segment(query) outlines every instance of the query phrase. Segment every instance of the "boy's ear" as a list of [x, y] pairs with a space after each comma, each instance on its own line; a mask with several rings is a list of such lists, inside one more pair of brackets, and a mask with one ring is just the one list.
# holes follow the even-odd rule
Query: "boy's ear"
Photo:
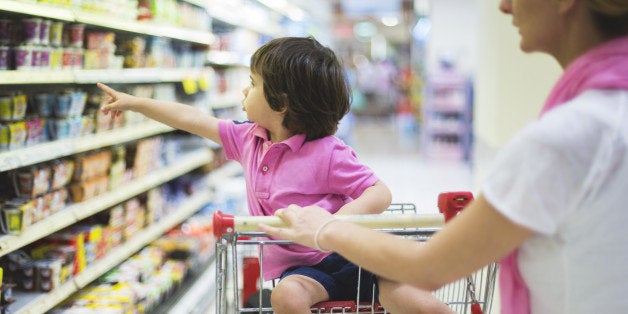
[[285, 114], [287, 111], [289, 104], [289, 99], [287, 94], [286, 93], [282, 93], [281, 95], [281, 99], [282, 105], [280, 110], [279, 111], [280, 113]]

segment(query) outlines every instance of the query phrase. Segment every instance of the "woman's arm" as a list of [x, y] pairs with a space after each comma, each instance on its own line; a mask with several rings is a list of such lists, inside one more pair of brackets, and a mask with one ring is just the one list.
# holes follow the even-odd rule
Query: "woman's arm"
[[364, 190], [364, 192], [357, 198], [341, 207], [336, 213], [341, 215], [360, 214], [377, 214], [383, 212], [391, 203], [392, 199], [392, 195], [388, 187], [381, 181], [377, 181], [374, 185]]
[[[328, 222], [318, 234], [318, 243], [321, 248], [334, 251], [351, 261], [376, 274], [397, 282], [406, 283], [428, 290], [435, 290], [448, 283], [466, 276], [486, 265], [503, 257], [517, 247], [534, 233], [530, 230], [515, 224], [499, 213], [481, 195], [427, 242], [423, 244], [342, 221]], [[334, 217], [318, 207], [303, 208], [293, 205], [275, 212], [290, 226], [285, 228], [278, 228], [260, 225], [261, 230], [275, 237], [288, 239], [304, 245], [314, 247], [314, 237], [318, 228]]]
[[131, 110], [142, 114], [151, 119], [158, 121], [174, 128], [182, 130], [207, 138], [222, 145], [218, 131], [218, 125], [219, 119], [201, 111], [198, 108], [180, 103], [161, 101], [149, 98], [141, 98], [117, 91], [99, 82], [97, 86], [106, 93], [109, 98], [106, 104], [101, 109], [106, 114], [110, 113], [117, 114], [124, 110]]

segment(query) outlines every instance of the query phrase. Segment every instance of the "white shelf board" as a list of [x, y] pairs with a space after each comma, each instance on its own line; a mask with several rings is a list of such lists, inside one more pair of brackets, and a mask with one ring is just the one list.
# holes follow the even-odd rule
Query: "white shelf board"
[[179, 176], [208, 163], [213, 159], [213, 153], [208, 149], [201, 149], [180, 158], [178, 163], [167, 167], [156, 170], [145, 176], [136, 179], [121, 187], [80, 203], [74, 204], [29, 227], [21, 235], [5, 235], [0, 237], [0, 257], [9, 253], [77, 222], [101, 211], [114, 206], [148, 190], [173, 179]]
[[69, 297], [78, 290], [74, 280], [68, 280], [53, 290], [47, 293], [27, 292], [21, 292], [14, 289], [13, 294], [17, 301], [11, 307], [15, 314], [40, 314], [45, 312]]
[[76, 81], [72, 70], [54, 70], [32, 69], [30, 70], [6, 70], [0, 71], [0, 85], [25, 84], [40, 84], [44, 83], [51, 84], [62, 84], [73, 83]]
[[212, 50], [207, 53], [207, 63], [211, 65], [221, 66], [236, 67], [249, 67], [250, 59], [249, 61], [250, 56], [244, 56], [235, 52], [218, 50]]
[[[200, 275], [192, 286], [176, 305], [167, 312], [171, 314], [188, 313], [194, 313], [203, 299], [212, 298], [210, 299], [215, 300], [216, 264], [214, 260]], [[206, 313], [210, 313], [208, 308]], [[208, 304], [212, 304], [213, 302], [208, 302]], [[213, 305], [207, 305], [212, 307]]]
[[241, 93], [230, 92], [225, 94], [217, 94], [213, 93], [209, 95], [209, 100], [212, 109], [220, 109], [231, 108], [235, 107], [242, 106], [242, 101], [244, 97]]
[[29, 2], [9, 0], [0, 0], [0, 11], [4, 11], [35, 16], [72, 22], [84, 23], [116, 30], [169, 38], [186, 41], [203, 45], [209, 45], [211, 41], [212, 35], [209, 31], [198, 30], [173, 26], [164, 26], [154, 22], [146, 22], [117, 18], [110, 15], [97, 12], [92, 12], [73, 7], [56, 6], [33, 2]]
[[185, 2], [201, 7], [206, 9], [207, 7], [207, 0], [182, 0]]
[[74, 15], [72, 11], [66, 8], [62, 7], [32, 2], [17, 1], [9, 0], [2, 0], [0, 3], [0, 10], [29, 15], [37, 16], [66, 21], [74, 21]]
[[282, 35], [281, 26], [276, 23], [271, 23], [260, 27], [260, 25], [256, 25], [255, 21], [242, 14], [242, 10], [236, 7], [235, 8], [231, 5], [222, 4], [218, 2], [209, 3], [206, 8], [209, 15], [213, 18], [232, 25], [250, 30], [254, 32], [264, 34], [273, 37], [278, 37]]
[[99, 82], [106, 83], [148, 83], [171, 82], [181, 81], [187, 78], [198, 78], [203, 74], [203, 70], [198, 68], [135, 68], [133, 69], [104, 69], [82, 70], [47, 70], [41, 69], [0, 71], [0, 85], [35, 84], [94, 84]]
[[165, 125], [151, 120], [121, 128], [105, 131], [74, 139], [65, 139], [43, 143], [28, 147], [21, 148], [0, 153], [0, 172], [14, 169], [71, 155], [77, 153], [122, 143], [154, 135], [172, 131], [175, 130]]
[[160, 71], [168, 71], [168, 69], [146, 68], [135, 68], [133, 69], [105, 69], [83, 70], [78, 70], [74, 72], [74, 78], [76, 83], [83, 84], [94, 84], [99, 82], [106, 83], [143, 83], [160, 82]]
[[243, 168], [238, 162], [230, 160], [226, 162], [218, 168], [213, 170], [208, 178], [208, 181], [210, 185], [214, 186], [218, 185], [225, 180], [229, 178], [243, 173]]
[[154, 22], [149, 22], [149, 28], [153, 35], [157, 36], [166, 37], [199, 44], [208, 46], [212, 41], [214, 36], [210, 32], [192, 29], [183, 28], [174, 26], [164, 25], [159, 24]]

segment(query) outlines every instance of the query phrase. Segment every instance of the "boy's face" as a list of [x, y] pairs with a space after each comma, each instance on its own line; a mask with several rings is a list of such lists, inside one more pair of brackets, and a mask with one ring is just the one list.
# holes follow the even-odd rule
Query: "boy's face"
[[268, 130], [275, 130], [280, 127], [283, 120], [283, 114], [271, 109], [265, 97], [263, 90], [263, 80], [261, 76], [252, 72], [250, 75], [251, 82], [243, 91], [244, 98], [242, 102], [243, 104], [243, 109], [247, 114], [247, 119], [254, 122]]

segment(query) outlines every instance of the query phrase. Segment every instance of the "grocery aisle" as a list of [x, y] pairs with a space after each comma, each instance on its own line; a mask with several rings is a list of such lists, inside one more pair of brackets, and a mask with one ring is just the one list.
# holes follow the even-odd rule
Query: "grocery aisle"
[[[352, 144], [360, 160], [371, 167], [377, 174], [389, 187], [393, 194], [393, 202], [408, 202], [416, 204], [418, 209], [422, 213], [432, 213], [437, 212], [436, 201], [439, 193], [445, 191], [456, 191], [460, 190], [475, 191], [472, 167], [469, 163], [447, 160], [436, 160], [425, 157], [422, 152], [419, 133], [410, 137], [403, 132], [394, 118], [372, 119], [364, 118], [357, 121], [353, 129]], [[490, 313], [500, 313], [499, 293], [495, 292]]]
[[418, 133], [411, 135], [405, 133], [394, 118], [359, 118], [354, 125], [351, 143], [362, 162], [370, 166], [389, 187], [393, 194], [393, 202], [407, 202], [416, 204], [420, 212], [437, 212], [436, 203], [438, 193], [445, 191], [467, 190], [472, 191], [472, 174], [470, 165], [462, 162], [447, 160], [436, 160], [427, 158], [423, 156]]

